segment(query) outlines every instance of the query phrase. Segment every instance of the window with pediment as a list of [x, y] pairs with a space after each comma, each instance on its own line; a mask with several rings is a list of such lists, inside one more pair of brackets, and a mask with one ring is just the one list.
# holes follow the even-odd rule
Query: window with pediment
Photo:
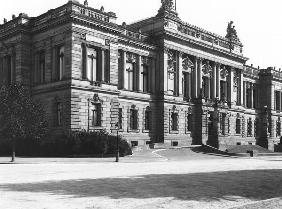
[[168, 94], [176, 95], [177, 92], [176, 91], [177, 72], [177, 58], [176, 51], [170, 50], [168, 50], [168, 62], [167, 60], [168, 66], [167, 72], [168, 74], [168, 82], [167, 91], [170, 93]]

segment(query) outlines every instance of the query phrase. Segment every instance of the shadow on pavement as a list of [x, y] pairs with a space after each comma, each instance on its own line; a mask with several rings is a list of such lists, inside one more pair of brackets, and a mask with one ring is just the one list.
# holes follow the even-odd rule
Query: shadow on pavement
[[5, 191], [26, 192], [41, 192], [50, 194], [71, 195], [74, 197], [101, 197], [103, 196], [115, 199], [130, 198], [135, 198], [142, 199], [148, 198], [171, 197], [181, 200], [216, 201], [220, 199], [236, 200], [236, 198], [241, 197], [256, 200], [261, 200], [278, 197], [282, 197], [282, 170], [249, 170], [244, 171], [215, 172], [211, 173], [181, 174], [176, 175], [172, 174], [166, 175], [151, 175], [117, 178], [91, 179], [68, 180], [62, 181], [53, 181], [41, 183], [9, 184], [0, 185], [0, 189]]

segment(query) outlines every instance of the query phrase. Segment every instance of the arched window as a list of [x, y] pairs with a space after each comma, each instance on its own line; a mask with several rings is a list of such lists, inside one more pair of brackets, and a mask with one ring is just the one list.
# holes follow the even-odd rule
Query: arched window
[[58, 71], [57, 72], [58, 77], [57, 78], [58, 80], [62, 80], [64, 76], [65, 70], [65, 50], [64, 46], [59, 46], [61, 47], [58, 47], [57, 66]]

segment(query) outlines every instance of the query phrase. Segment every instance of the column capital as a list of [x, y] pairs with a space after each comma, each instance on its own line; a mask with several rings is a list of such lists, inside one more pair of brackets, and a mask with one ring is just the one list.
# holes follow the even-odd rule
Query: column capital
[[184, 53], [185, 52], [178, 51], [179, 56], [182, 57]]
[[164, 46], [163, 49], [164, 53], [170, 53], [168, 52], [172, 49], [167, 48], [169, 47]]

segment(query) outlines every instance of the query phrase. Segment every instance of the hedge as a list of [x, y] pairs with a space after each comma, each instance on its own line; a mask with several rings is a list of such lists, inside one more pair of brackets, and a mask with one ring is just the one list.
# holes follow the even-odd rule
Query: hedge
[[[84, 131], [70, 132], [70, 133], [55, 137], [50, 137], [39, 140], [23, 139], [17, 140], [16, 145], [16, 156], [45, 157], [80, 157], [78, 156], [101, 157], [114, 156], [116, 152], [116, 136], [110, 134], [103, 130], [101, 131], [88, 133]], [[131, 155], [132, 151], [130, 145], [119, 135], [119, 147], [121, 156]], [[5, 139], [0, 139], [0, 155], [4, 156], [9, 155], [11, 151], [11, 142]]]

